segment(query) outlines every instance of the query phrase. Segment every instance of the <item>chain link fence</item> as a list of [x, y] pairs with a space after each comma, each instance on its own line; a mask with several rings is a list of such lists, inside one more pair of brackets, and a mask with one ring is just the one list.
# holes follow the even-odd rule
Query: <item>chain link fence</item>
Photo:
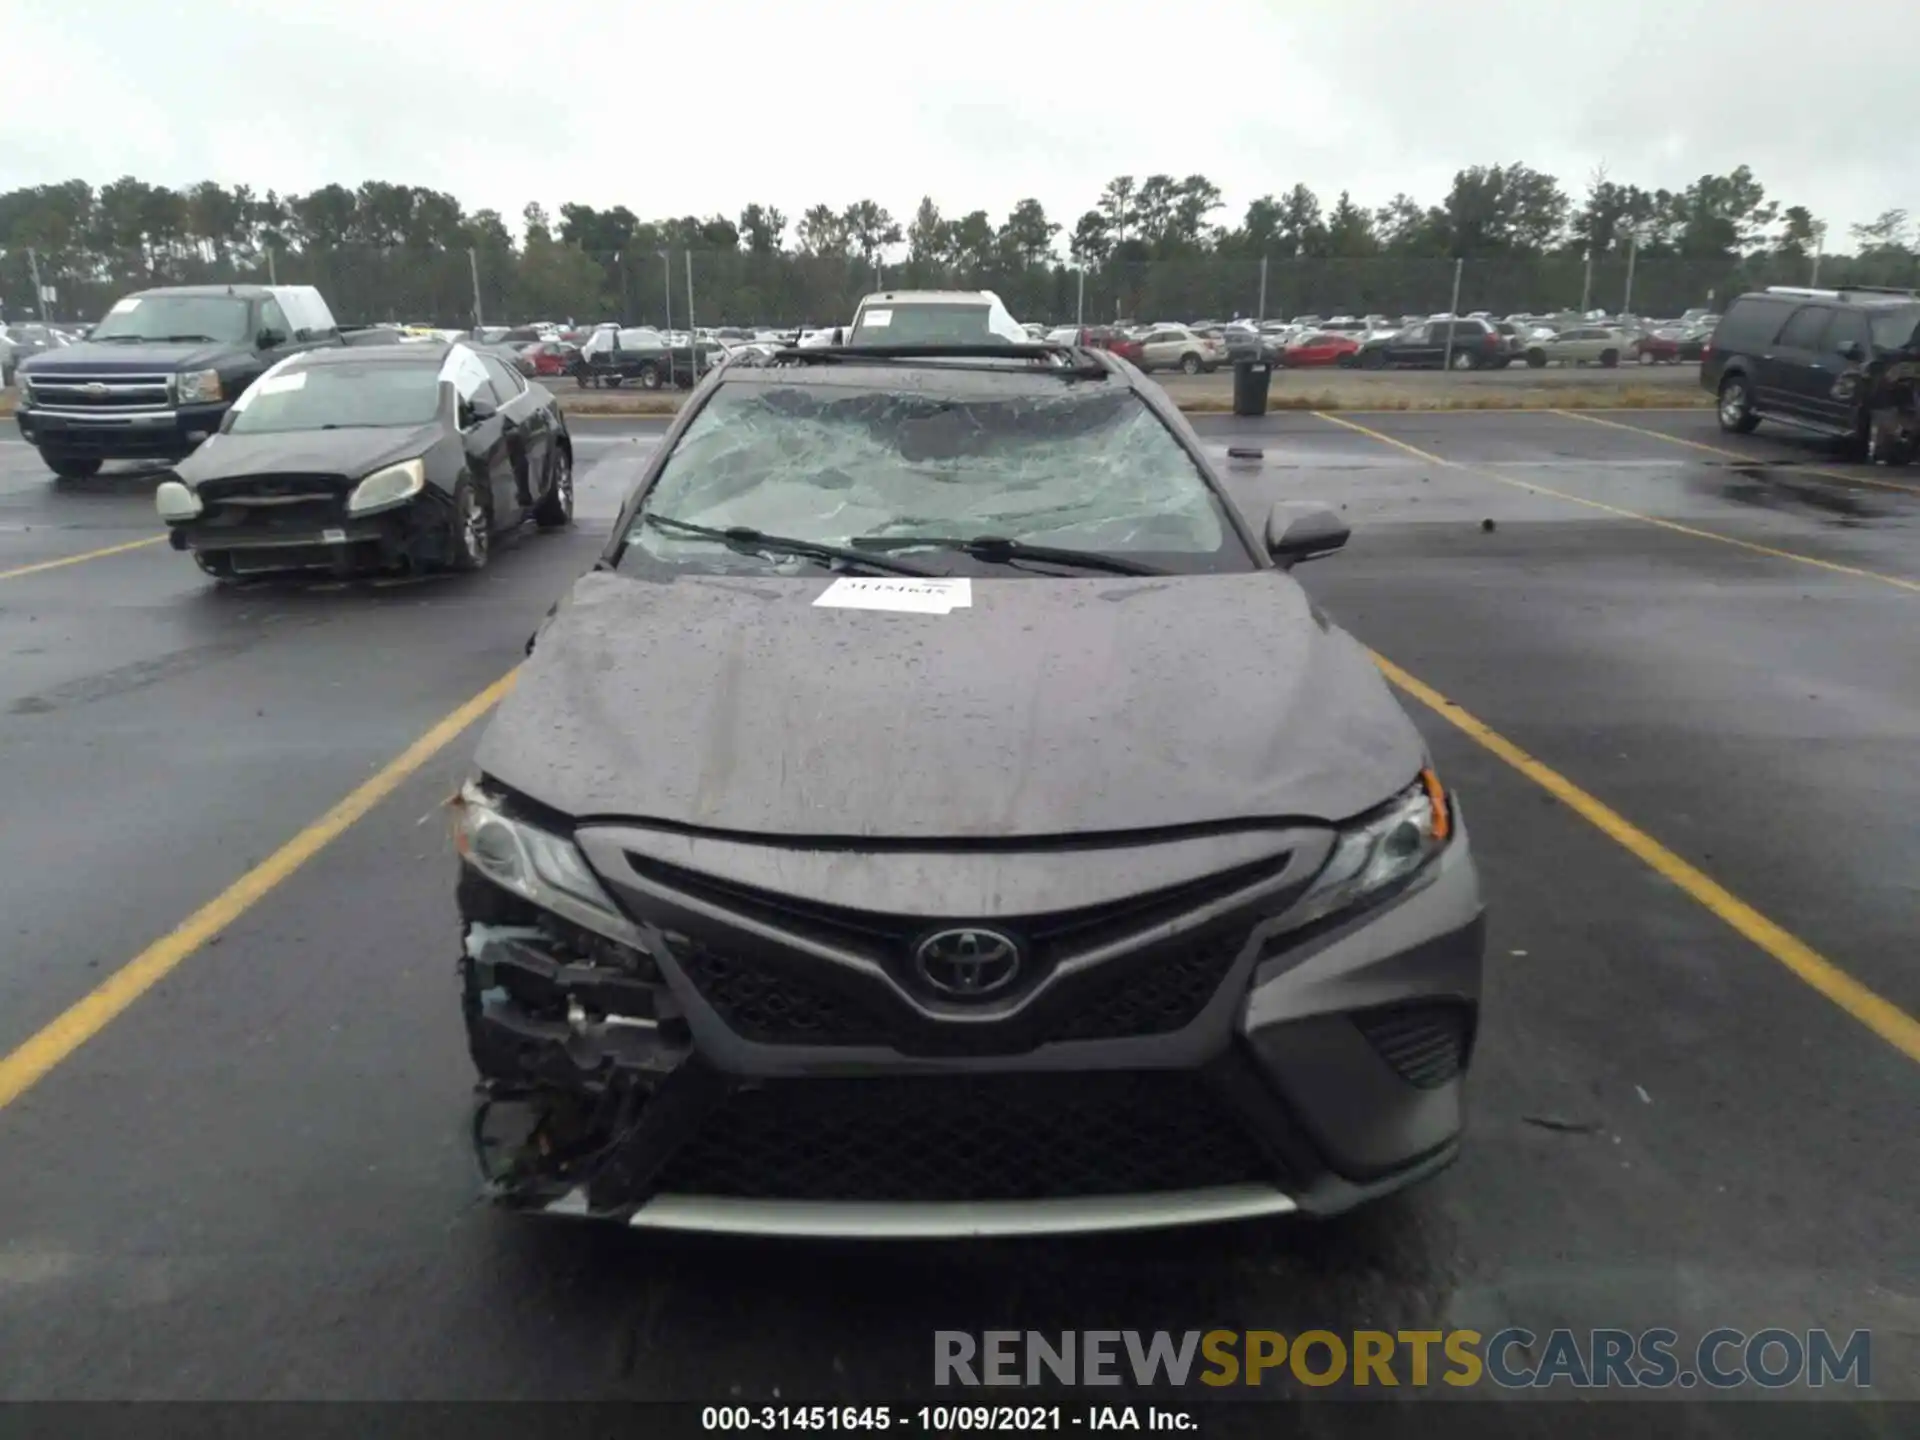
[[616, 321], [661, 326], [827, 326], [848, 320], [862, 295], [884, 288], [984, 288], [996, 291], [1019, 319], [1051, 324], [1384, 314], [1556, 312], [1595, 309], [1658, 316], [1722, 304], [1735, 293], [1770, 284], [1865, 284], [1920, 287], [1920, 257], [1898, 253], [1861, 258], [1760, 256], [1737, 260], [1526, 258], [1466, 261], [1416, 258], [1317, 259], [1214, 256], [1080, 268], [1056, 264], [948, 265], [730, 251], [593, 254], [556, 243], [534, 242], [522, 248], [440, 249], [357, 246], [220, 255], [191, 251], [104, 256], [0, 250], [0, 296], [8, 319], [94, 320], [130, 289], [173, 284], [275, 283], [316, 285], [342, 324], [415, 323], [460, 329], [483, 323]]

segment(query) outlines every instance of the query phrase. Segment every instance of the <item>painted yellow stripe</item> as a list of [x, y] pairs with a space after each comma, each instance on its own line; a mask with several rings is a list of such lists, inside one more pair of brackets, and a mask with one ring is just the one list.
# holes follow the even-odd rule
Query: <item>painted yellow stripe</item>
[[0, 1110], [9, 1105], [101, 1031], [217, 934], [230, 926], [388, 796], [499, 701], [512, 684], [518, 670], [511, 671], [442, 719], [387, 765], [161, 939], [157, 940], [0, 1061]]
[[167, 538], [164, 534], [144, 538], [73, 555], [35, 563], [0, 571], [0, 580], [6, 580], [57, 569], [126, 552], [160, 543]]
[[[1758, 457], [1721, 446], [1714, 445], [1568, 409], [1557, 409], [1548, 413], [1654, 439], [1685, 448], [1754, 465], [1766, 463]], [[1869, 474], [1851, 474], [1831, 469], [1794, 463], [1780, 468], [1792, 474], [1817, 477], [1849, 484], [1866, 485], [1920, 495], [1920, 485], [1883, 479]]]
[[1469, 474], [1515, 488], [1561, 499], [1584, 507], [1654, 526], [1677, 533], [1728, 545], [1745, 550], [1899, 588], [1907, 592], [1920, 594], [1920, 581], [1869, 570], [1769, 546], [1602, 502], [1534, 482], [1515, 478], [1468, 463], [1449, 460], [1354, 421], [1323, 411], [1314, 411], [1316, 418], [1369, 437], [1432, 465]]
[[1392, 683], [1581, 816], [1847, 1014], [1914, 1061], [1920, 1062], [1920, 1021], [1885, 999], [1593, 796], [1472, 716], [1451, 700], [1375, 652], [1373, 660]]

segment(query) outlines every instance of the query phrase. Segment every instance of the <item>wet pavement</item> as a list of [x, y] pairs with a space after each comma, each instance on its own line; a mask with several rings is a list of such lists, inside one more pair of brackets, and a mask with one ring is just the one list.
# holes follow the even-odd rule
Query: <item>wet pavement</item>
[[1406, 702], [1469, 815], [1490, 901], [1489, 988], [1462, 1160], [1427, 1186], [1341, 1220], [1069, 1243], [877, 1248], [694, 1241], [517, 1221], [477, 1206], [464, 1126], [469, 1075], [455, 1005], [451, 852], [437, 807], [461, 775], [477, 732], [466, 732], [200, 945], [168, 932], [515, 664], [531, 627], [595, 554], [661, 424], [580, 419], [578, 529], [514, 540], [479, 577], [215, 590], [187, 559], [154, 542], [150, 474], [53, 485], [25, 445], [0, 446], [0, 1051], [53, 1055], [35, 1034], [135, 956], [173, 953], [179, 967], [0, 1112], [0, 1397], [890, 1399], [929, 1392], [934, 1329], [1620, 1327], [1873, 1329], [1875, 1390], [1920, 1399], [1920, 1054], [1898, 1043], [1920, 1006], [1920, 469], [1867, 471], [1809, 440], [1722, 436], [1705, 412], [1343, 414], [1198, 421], [1239, 502], [1257, 518], [1277, 499], [1329, 504], [1355, 526], [1347, 552], [1300, 570], [1306, 588], [1367, 645], [1798, 939], [1818, 963], [1789, 965], [1468, 732], [1419, 701]]

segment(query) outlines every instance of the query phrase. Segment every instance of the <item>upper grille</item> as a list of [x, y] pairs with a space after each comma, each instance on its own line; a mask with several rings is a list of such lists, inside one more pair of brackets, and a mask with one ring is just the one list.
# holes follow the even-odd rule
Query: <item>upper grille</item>
[[29, 373], [33, 403], [37, 408], [84, 411], [105, 418], [120, 413], [168, 409], [172, 403], [172, 375], [167, 373], [86, 373], [66, 372], [55, 374]]
[[200, 523], [213, 528], [243, 527], [249, 530], [294, 534], [306, 533], [345, 521], [346, 483], [336, 476], [289, 474], [281, 475], [250, 475], [201, 481], [197, 492], [207, 508]]
[[1210, 1001], [1238, 956], [1237, 936], [1155, 957], [1147, 964], [1133, 967], [1128, 974], [1091, 996], [1049, 1038], [1057, 1040], [1086, 1040], [1170, 1033], [1191, 1023]]
[[665, 1167], [657, 1189], [674, 1194], [825, 1201], [995, 1201], [1148, 1193], [1244, 1183], [1277, 1183], [1278, 1174], [1234, 1116], [1191, 1071], [786, 1080], [732, 1094]]
[[1355, 1013], [1352, 1018], [1356, 1026], [1393, 1069], [1410, 1084], [1423, 1089], [1435, 1088], [1457, 1077], [1463, 1069], [1472, 1034], [1472, 1017], [1467, 1005], [1443, 1002], [1377, 1009]]
[[798, 976], [779, 972], [740, 957], [725, 955], [703, 944], [679, 943], [674, 952], [691, 981], [733, 1031], [748, 1040], [763, 1044], [878, 1045], [889, 1043], [886, 1022], [857, 1003]]
[[1236, 935], [1097, 967], [1063, 982], [1056, 993], [1041, 998], [1033, 1015], [1004, 1022], [947, 1025], [903, 1014], [877, 994], [872, 1005], [836, 992], [820, 979], [820, 961], [778, 967], [695, 943], [679, 942], [675, 952], [690, 980], [733, 1032], [755, 1043], [828, 1046], [887, 1045], [907, 1053], [988, 1054], [1022, 1053], [1044, 1043], [1167, 1034], [1190, 1024], [1213, 997], [1239, 952]]

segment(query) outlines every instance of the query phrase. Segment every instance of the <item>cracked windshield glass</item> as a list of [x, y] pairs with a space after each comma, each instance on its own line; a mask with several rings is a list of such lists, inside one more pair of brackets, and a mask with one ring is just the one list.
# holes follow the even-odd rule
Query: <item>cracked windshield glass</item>
[[[1033, 393], [961, 394], [828, 385], [726, 384], [711, 398], [679, 441], [647, 498], [646, 512], [718, 529], [743, 525], [771, 534], [841, 544], [858, 537], [885, 538], [901, 549], [914, 537], [986, 536], [1107, 551], [1213, 555], [1228, 537], [1220, 503], [1194, 462], [1161, 419], [1127, 390], [1089, 396], [1053, 383]], [[725, 543], [637, 523], [628, 538], [650, 556], [672, 560]]]

